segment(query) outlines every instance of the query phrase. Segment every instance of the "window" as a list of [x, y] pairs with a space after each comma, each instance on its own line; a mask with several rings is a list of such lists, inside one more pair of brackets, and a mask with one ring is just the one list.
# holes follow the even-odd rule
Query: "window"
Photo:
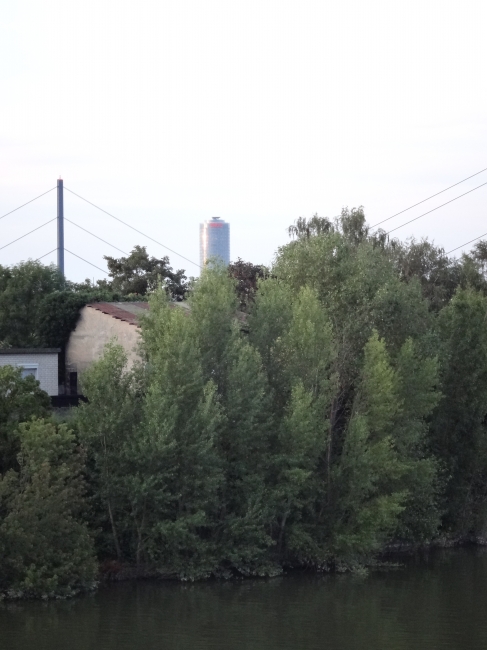
[[22, 378], [24, 378], [28, 376], [32, 376], [36, 379], [38, 379], [38, 364], [18, 364], [21, 369], [21, 374]]

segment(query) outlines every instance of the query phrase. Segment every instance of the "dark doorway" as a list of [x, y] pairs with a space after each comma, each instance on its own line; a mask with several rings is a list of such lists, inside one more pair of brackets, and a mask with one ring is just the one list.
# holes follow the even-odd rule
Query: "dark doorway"
[[77, 372], [70, 372], [69, 375], [69, 394], [72, 395], [77, 395], [78, 393], [78, 381]]

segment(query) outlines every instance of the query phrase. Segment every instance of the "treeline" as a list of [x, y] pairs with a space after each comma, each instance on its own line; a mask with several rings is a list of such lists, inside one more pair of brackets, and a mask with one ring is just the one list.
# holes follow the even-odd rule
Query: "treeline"
[[105, 257], [108, 269], [108, 278], [94, 283], [88, 279], [81, 283], [73, 283], [62, 278], [54, 265], [48, 266], [30, 260], [11, 267], [0, 266], [0, 348], [19, 347], [64, 347], [77, 322], [80, 308], [91, 302], [145, 300], [149, 293], [162, 284], [173, 300], [182, 301], [191, 286], [183, 270], [174, 271], [170, 265], [168, 257], [158, 258], [150, 257], [145, 247], [135, 246], [129, 256], [120, 258]]
[[[89, 401], [78, 408], [68, 427], [39, 418], [19, 425], [19, 406], [0, 416], [4, 462], [0, 487], [0, 590], [12, 587], [32, 593], [65, 592], [88, 585], [95, 577], [94, 556], [184, 579], [235, 575], [273, 575], [284, 567], [349, 568], [366, 563], [391, 541], [421, 545], [441, 537], [459, 539], [483, 537], [487, 523], [487, 283], [484, 276], [485, 244], [456, 261], [428, 242], [390, 242], [384, 233], [369, 234], [362, 209], [353, 209], [333, 222], [319, 217], [299, 220], [289, 229], [294, 241], [279, 249], [272, 270], [254, 273], [246, 292], [238, 291], [239, 281], [224, 268], [205, 269], [189, 293], [190, 311], [172, 307], [166, 290], [155, 290], [141, 329], [140, 363], [129, 369], [124, 351], [114, 343], [83, 378], [83, 390]], [[12, 404], [13, 385], [24, 385], [18, 376], [1, 394], [2, 404]], [[34, 410], [33, 386], [25, 390]], [[18, 541], [34, 539], [38, 529], [42, 544]]]

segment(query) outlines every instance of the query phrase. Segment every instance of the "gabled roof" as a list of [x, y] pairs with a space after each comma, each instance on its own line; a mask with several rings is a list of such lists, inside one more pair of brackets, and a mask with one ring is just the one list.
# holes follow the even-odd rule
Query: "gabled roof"
[[97, 310], [114, 318], [128, 323], [135, 326], [139, 326], [139, 317], [145, 313], [149, 308], [149, 302], [98, 302], [87, 304], [86, 306]]
[[[88, 304], [85, 306], [97, 310], [114, 318], [138, 327], [140, 317], [149, 310], [149, 302], [98, 302]], [[184, 302], [169, 302], [170, 308], [181, 308], [189, 315], [190, 309], [190, 304]], [[238, 310], [235, 315], [237, 319], [241, 324], [243, 329], [245, 329], [247, 318], [247, 314]]]

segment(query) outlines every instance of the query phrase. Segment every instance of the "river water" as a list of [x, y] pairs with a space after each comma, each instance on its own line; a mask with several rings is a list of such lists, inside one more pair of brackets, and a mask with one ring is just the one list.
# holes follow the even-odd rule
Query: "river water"
[[487, 549], [464, 549], [437, 552], [409, 561], [401, 568], [371, 573], [367, 576], [295, 574], [274, 579], [186, 584], [155, 582], [124, 583], [111, 585], [93, 594], [69, 601], [0, 603], [0, 649], [5, 650], [322, 650], [487, 650]]

